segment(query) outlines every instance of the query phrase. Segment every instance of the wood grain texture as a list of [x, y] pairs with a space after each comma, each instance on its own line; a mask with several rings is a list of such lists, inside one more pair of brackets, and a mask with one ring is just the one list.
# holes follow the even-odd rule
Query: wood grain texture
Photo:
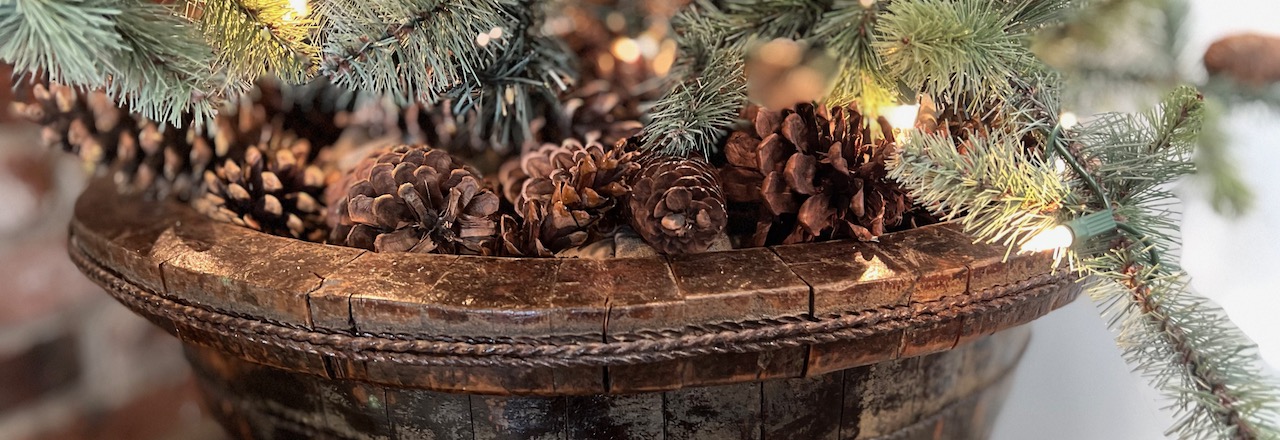
[[495, 396], [440, 392], [313, 377], [244, 361], [212, 349], [189, 347], [187, 353], [212, 410], [234, 438], [246, 439], [309, 438], [368, 439], [563, 439], [616, 440], [685, 439], [712, 440], [861, 440], [915, 439], [942, 440], [983, 439], [989, 434], [1015, 367], [1027, 343], [1029, 331], [1023, 326], [980, 339], [973, 344], [949, 352], [875, 364], [808, 378], [784, 379], [624, 395], [554, 396]]
[[1004, 256], [1003, 249], [974, 244], [953, 225], [937, 225], [883, 236], [880, 244], [843, 241], [665, 257], [600, 260], [515, 259], [412, 254], [383, 254], [297, 241], [209, 221], [178, 202], [155, 203], [116, 194], [110, 185], [92, 185], [77, 204], [70, 249], [76, 264], [117, 299], [187, 343], [284, 370], [307, 373], [319, 378], [357, 380], [381, 386], [491, 395], [579, 396], [669, 391], [779, 379], [810, 378], [861, 366], [946, 351], [1036, 318], [1074, 299], [1080, 291], [1065, 272], [1050, 274], [1052, 260], [1045, 254]]

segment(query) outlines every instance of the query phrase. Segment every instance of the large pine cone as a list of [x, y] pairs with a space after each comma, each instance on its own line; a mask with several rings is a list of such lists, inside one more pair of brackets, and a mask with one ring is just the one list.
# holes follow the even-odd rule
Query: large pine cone
[[[498, 175], [505, 194], [525, 223], [523, 228], [503, 228], [506, 253], [525, 256], [548, 256], [568, 248], [582, 245], [591, 239], [593, 234], [610, 226], [607, 221], [621, 199], [630, 192], [625, 179], [638, 168], [634, 153], [626, 151], [625, 142], [616, 143], [610, 148], [590, 138], [585, 142], [570, 138], [559, 145], [549, 144], [505, 164]], [[515, 230], [522, 231], [517, 239]]]
[[[14, 113], [43, 126], [42, 139], [47, 147], [59, 149], [76, 155], [98, 173], [111, 175], [119, 188], [126, 192], [140, 192], [157, 198], [173, 193], [185, 197], [199, 182], [199, 177], [219, 155], [205, 138], [190, 130], [180, 130], [142, 118], [113, 103], [105, 93], [100, 91], [80, 92], [68, 86], [54, 84], [47, 86], [38, 84], [33, 87], [34, 104], [12, 103]], [[183, 127], [192, 126], [188, 117]]]
[[875, 139], [861, 113], [853, 106], [828, 109], [806, 104], [779, 113], [752, 106], [746, 110], [748, 119], [754, 123], [750, 128], [732, 132], [724, 150], [729, 164], [722, 170], [728, 201], [738, 207], [759, 207], [742, 210], [746, 216], [755, 218], [756, 226], [743, 246], [757, 246], [851, 237], [867, 241], [904, 224], [904, 215], [912, 206], [906, 191], [886, 177], [885, 162], [896, 148], [891, 128], [883, 118], [878, 120], [882, 136]]
[[642, 238], [660, 252], [670, 255], [702, 252], [706, 250], [725, 229], [727, 222], [726, 205], [716, 170], [701, 158], [656, 157], [645, 161], [632, 181], [632, 193], [629, 202], [630, 221], [633, 228]]
[[402, 145], [370, 155], [358, 165], [348, 181], [352, 182], [337, 212], [340, 217], [331, 239], [335, 242], [380, 252], [410, 252], [485, 255], [493, 254], [500, 197], [482, 186], [480, 178], [473, 171], [457, 162], [446, 152], [423, 146]]
[[281, 133], [255, 147], [251, 147], [244, 153], [242, 161], [228, 159], [220, 165], [204, 174], [205, 192], [191, 203], [197, 210], [216, 220], [232, 223], [273, 234], [323, 243], [329, 232], [325, 219], [327, 209], [321, 202], [328, 178], [320, 167], [308, 163], [307, 158], [311, 156], [311, 145], [307, 140]]

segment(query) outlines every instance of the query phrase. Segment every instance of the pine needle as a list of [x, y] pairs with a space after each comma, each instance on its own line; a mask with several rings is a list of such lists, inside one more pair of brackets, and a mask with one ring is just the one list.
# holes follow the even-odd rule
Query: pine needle
[[207, 42], [215, 48], [218, 66], [225, 71], [228, 90], [246, 91], [256, 79], [269, 73], [289, 83], [300, 84], [308, 80], [316, 63], [318, 49], [310, 43], [310, 37], [317, 23], [306, 11], [295, 10], [287, 0], [202, 0], [191, 5], [191, 9], [198, 12], [198, 19]]

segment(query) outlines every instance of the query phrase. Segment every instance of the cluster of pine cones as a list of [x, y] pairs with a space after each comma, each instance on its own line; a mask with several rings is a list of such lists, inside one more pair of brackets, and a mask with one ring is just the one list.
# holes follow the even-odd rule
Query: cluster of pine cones
[[[528, 146], [486, 177], [449, 143], [438, 149], [424, 143], [391, 145], [354, 150], [334, 146], [349, 128], [368, 131], [352, 101], [324, 84], [291, 89], [263, 82], [251, 95], [202, 126], [188, 122], [182, 130], [130, 114], [98, 92], [81, 92], [63, 86], [35, 87], [33, 104], [17, 104], [17, 113], [43, 125], [46, 144], [76, 154], [113, 179], [120, 189], [157, 197], [176, 196], [211, 218], [278, 235], [380, 251], [535, 257], [559, 256], [604, 241], [637, 236], [660, 254], [703, 252], [719, 241], [726, 246], [748, 247], [842, 238], [870, 240], [884, 233], [932, 221], [912, 204], [906, 192], [886, 178], [885, 161], [894, 151], [893, 131], [882, 118], [876, 137], [855, 107], [828, 108], [806, 104], [777, 112], [749, 106], [742, 115], [750, 124], [728, 136], [721, 158], [671, 158], [640, 151], [637, 130], [636, 115], [610, 108], [611, 118], [579, 122], [580, 108], [548, 118], [567, 128], [561, 141]], [[418, 107], [395, 122], [402, 128], [409, 117], [433, 121], [449, 114]], [[440, 142], [457, 133], [456, 125], [434, 124], [428, 140]], [[424, 131], [407, 130], [402, 139]]]

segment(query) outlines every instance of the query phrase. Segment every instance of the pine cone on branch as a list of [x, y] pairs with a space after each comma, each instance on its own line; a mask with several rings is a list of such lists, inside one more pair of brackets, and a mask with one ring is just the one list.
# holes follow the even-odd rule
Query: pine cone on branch
[[716, 169], [700, 158], [654, 157], [642, 162], [640, 171], [635, 174], [632, 180], [632, 192], [629, 202], [629, 217], [632, 228], [647, 242], [660, 252], [669, 255], [704, 252], [725, 229], [728, 220], [725, 201]]
[[286, 134], [281, 134], [246, 150], [241, 161], [229, 159], [204, 174], [205, 191], [191, 204], [200, 212], [214, 219], [277, 235], [297, 238], [315, 242], [323, 242], [329, 233], [325, 218], [327, 209], [321, 202], [328, 178], [325, 171], [306, 160], [312, 155], [309, 141]]
[[854, 106], [827, 109], [806, 104], [779, 112], [753, 106], [747, 109], [748, 120], [753, 123], [750, 128], [732, 132], [724, 150], [729, 164], [722, 170], [728, 202], [749, 208], [742, 213], [756, 219], [756, 226], [744, 245], [751, 246], [807, 242], [820, 239], [847, 238], [869, 240], [904, 224], [904, 216], [912, 205], [906, 191], [887, 178], [885, 161], [895, 149], [892, 130], [883, 118], [878, 120], [882, 137], [874, 137], [863, 116]]
[[503, 228], [505, 253], [522, 256], [550, 256], [557, 252], [585, 244], [602, 229], [607, 229], [609, 216], [631, 190], [624, 179], [636, 170], [635, 154], [625, 150], [625, 141], [608, 147], [595, 140], [582, 141], [570, 139], [560, 144], [547, 144], [505, 164], [499, 174], [499, 180], [505, 195], [515, 208], [517, 215], [523, 219], [523, 228]]
[[493, 254], [497, 231], [499, 197], [488, 189], [482, 187], [480, 176], [457, 162], [446, 152], [423, 146], [402, 145], [370, 155], [354, 169], [346, 199], [340, 201], [338, 225], [331, 237], [333, 242], [380, 252], [410, 252], [485, 255]]

